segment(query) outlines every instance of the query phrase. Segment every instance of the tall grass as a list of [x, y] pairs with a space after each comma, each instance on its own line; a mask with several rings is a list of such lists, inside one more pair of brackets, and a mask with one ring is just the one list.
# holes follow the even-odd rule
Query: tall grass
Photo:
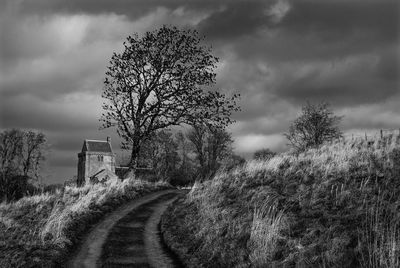
[[250, 244], [251, 252], [249, 258], [254, 267], [264, 267], [272, 262], [277, 246], [278, 240], [283, 238], [280, 233], [283, 230], [287, 228], [287, 220], [284, 213], [284, 210], [279, 210], [276, 206], [268, 205], [266, 207], [254, 210], [253, 218], [250, 235]]
[[67, 186], [61, 191], [23, 198], [16, 202], [0, 204], [0, 267], [13, 267], [28, 266], [45, 267], [54, 266], [54, 263], [62, 261], [71, 245], [77, 242], [89, 225], [96, 222], [106, 213], [111, 211], [116, 207], [143, 194], [153, 191], [169, 188], [169, 184], [162, 182], [152, 183], [132, 178], [123, 181], [115, 180], [101, 184], [87, 185], [83, 187]]
[[165, 183], [161, 182], [153, 184], [141, 180], [127, 179], [123, 181], [115, 180], [109, 181], [104, 184], [92, 184], [81, 187], [74, 187], [66, 186], [63, 195], [57, 199], [50, 214], [46, 220], [44, 225], [40, 233], [40, 237], [43, 242], [50, 239], [54, 243], [63, 245], [70, 243], [67, 232], [72, 224], [79, 218], [98, 209], [101, 210], [103, 206], [113, 200], [128, 200], [133, 199], [143, 191], [147, 188], [165, 185]]
[[400, 215], [399, 204], [394, 202], [387, 204], [382, 194], [379, 194], [377, 199], [366, 207], [365, 217], [359, 232], [360, 260], [363, 267], [374, 268], [393, 268], [400, 267]]
[[184, 220], [176, 219], [174, 224], [178, 226], [184, 222], [192, 226], [192, 234], [184, 234], [195, 246], [197, 258], [205, 261], [204, 266], [245, 267], [251, 266], [304, 267], [399, 267], [400, 254], [399, 247], [400, 173], [400, 135], [391, 134], [381, 138], [367, 140], [360, 138], [333, 142], [299, 154], [285, 153], [274, 157], [267, 161], [250, 161], [244, 166], [230, 172], [220, 172], [210, 181], [195, 184], [183, 204], [186, 212]]

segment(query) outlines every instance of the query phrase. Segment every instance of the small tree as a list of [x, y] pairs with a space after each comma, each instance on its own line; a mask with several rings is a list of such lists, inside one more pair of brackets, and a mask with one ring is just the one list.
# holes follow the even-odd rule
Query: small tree
[[25, 133], [19, 129], [13, 129], [7, 130], [0, 132], [0, 170], [3, 180], [11, 175], [15, 175], [16, 174], [21, 173], [21, 165], [24, 146], [24, 137]]
[[232, 153], [232, 149], [231, 145], [233, 141], [230, 134], [223, 128], [214, 127], [210, 126], [198, 125], [194, 125], [187, 135], [188, 140], [193, 144], [194, 150], [196, 154], [199, 166], [199, 176], [201, 180], [203, 180], [214, 175], [220, 166], [223, 159], [229, 157]]
[[28, 190], [33, 188], [32, 183], [31, 185], [32, 179], [37, 180], [40, 176], [40, 164], [45, 160], [44, 155], [47, 148], [45, 135], [43, 133], [30, 131], [25, 131], [18, 129], [11, 129], [0, 132], [0, 199], [6, 198], [8, 200], [17, 199], [23, 196]]
[[268, 160], [275, 156], [276, 154], [276, 153], [272, 151], [268, 148], [264, 148], [264, 149], [257, 150], [253, 155], [253, 159], [258, 160]]
[[22, 163], [23, 175], [33, 177], [37, 179], [39, 177], [40, 167], [41, 162], [45, 159], [44, 154], [46, 147], [46, 136], [42, 133], [38, 133], [31, 131], [27, 131], [24, 136], [25, 136], [24, 148], [22, 156]]
[[327, 141], [330, 141], [342, 137], [342, 133], [339, 128], [338, 125], [342, 118], [341, 116], [335, 116], [330, 108], [328, 103], [322, 103], [315, 105], [308, 103], [302, 107], [302, 113], [292, 124], [289, 129], [289, 132], [284, 134], [289, 141], [292, 147], [299, 151], [312, 147], [316, 147]]
[[201, 40], [195, 30], [180, 30], [174, 27], [170, 28], [163, 25], [159, 30], [148, 32], [141, 38], [136, 35], [128, 37], [124, 44], [125, 48], [122, 53], [113, 53], [106, 75], [102, 97], [104, 98], [103, 108], [104, 112], [101, 118], [103, 128], [116, 127], [119, 135], [123, 140], [123, 146], [129, 146], [131, 151], [130, 168], [134, 169], [142, 144], [158, 130], [195, 121], [201, 121], [216, 125], [226, 125], [232, 122], [230, 118], [231, 112], [238, 109], [236, 102], [238, 95], [228, 98], [223, 94], [209, 89], [215, 82], [215, 70], [218, 59], [212, 55], [210, 49], [200, 44]]
[[144, 144], [143, 148], [140, 153], [140, 157], [138, 159], [138, 165], [142, 162], [142, 166], [147, 167], [151, 167], [153, 171], [158, 178], [170, 178], [170, 174], [177, 168], [179, 161], [179, 157], [177, 151], [178, 144], [174, 141], [172, 133], [167, 130], [161, 130], [153, 134]]

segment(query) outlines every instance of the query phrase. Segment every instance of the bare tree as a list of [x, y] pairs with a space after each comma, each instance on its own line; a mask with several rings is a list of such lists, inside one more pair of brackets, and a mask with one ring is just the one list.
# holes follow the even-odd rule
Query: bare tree
[[6, 130], [0, 133], [0, 171], [2, 175], [3, 179], [11, 174], [17, 173], [20, 168], [22, 154], [24, 146], [24, 132], [18, 129], [12, 129], [10, 130]]
[[178, 147], [178, 152], [180, 160], [180, 169], [184, 170], [188, 171], [187, 170], [189, 167], [190, 160], [188, 156], [188, 155], [190, 152], [191, 146], [190, 142], [186, 139], [185, 135], [180, 131], [179, 132], [175, 134], [175, 140]]
[[202, 180], [205, 176], [206, 171], [207, 163], [206, 159], [207, 155], [205, 151], [206, 147], [205, 143], [206, 143], [207, 132], [205, 127], [201, 125], [193, 125], [192, 130], [191, 128], [187, 134], [187, 136], [188, 140], [193, 144], [194, 150], [196, 153], [197, 158], [199, 166], [200, 176]]
[[24, 148], [22, 152], [22, 163], [23, 175], [32, 177], [37, 178], [39, 177], [39, 171], [41, 162], [44, 160], [44, 154], [46, 143], [46, 139], [44, 133], [38, 133], [31, 131], [26, 131], [25, 134]]
[[302, 107], [302, 113], [292, 124], [289, 129], [289, 132], [284, 134], [289, 141], [292, 147], [299, 151], [312, 147], [316, 147], [327, 141], [328, 141], [342, 137], [342, 133], [339, 128], [338, 125], [342, 118], [341, 116], [335, 116], [329, 107], [329, 103], [322, 103], [315, 105], [308, 103]]
[[123, 140], [123, 146], [129, 146], [131, 150], [130, 169], [134, 168], [142, 145], [150, 136], [158, 130], [167, 128], [174, 125], [178, 125], [195, 121], [201, 121], [216, 125], [226, 125], [232, 122], [230, 118], [231, 112], [238, 109], [236, 102], [238, 95], [229, 98], [219, 92], [210, 90], [215, 83], [215, 70], [218, 59], [211, 54], [210, 48], [203, 46], [197, 32], [192, 30], [181, 30], [164, 26], [158, 30], [146, 33], [140, 38], [136, 35], [128, 37], [124, 44], [125, 48], [122, 53], [113, 53], [106, 75], [102, 97], [105, 99], [103, 105], [103, 113], [101, 119], [103, 128], [116, 127], [119, 135]]
[[31, 131], [24, 131], [17, 129], [13, 129], [0, 132], [0, 198], [5, 198], [9, 200], [22, 197], [25, 193], [27, 188], [30, 184], [31, 179], [38, 179], [39, 177], [40, 165], [44, 159], [44, 155], [46, 148], [46, 139], [44, 134]]
[[211, 126], [198, 125], [194, 125], [187, 135], [189, 141], [191, 141], [194, 146], [197, 157], [199, 163], [200, 175], [202, 181], [208, 176], [213, 176], [221, 164], [221, 160], [231, 155], [232, 147], [231, 149], [232, 140], [231, 136], [225, 129], [217, 127]]
[[160, 130], [152, 135], [144, 144], [143, 148], [140, 153], [138, 160], [138, 162], [145, 166], [151, 167], [155, 174], [160, 178], [168, 178], [171, 173], [178, 167], [179, 158], [177, 150], [178, 146], [174, 140], [171, 132], [166, 130]]

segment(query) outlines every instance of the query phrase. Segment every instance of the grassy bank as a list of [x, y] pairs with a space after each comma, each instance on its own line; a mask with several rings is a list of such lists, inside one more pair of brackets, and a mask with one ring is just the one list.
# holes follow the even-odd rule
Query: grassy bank
[[184, 258], [185, 254], [193, 261], [206, 267], [400, 267], [400, 136], [390, 135], [386, 137], [368, 141], [361, 139], [349, 140], [326, 145], [318, 149], [312, 149], [298, 155], [284, 154], [263, 162], [250, 162], [243, 167], [228, 173], [220, 173], [213, 180], [195, 185], [187, 197], [168, 211], [163, 220], [163, 232], [166, 242]]
[[107, 213], [113, 210], [120, 205], [150, 192], [170, 188], [169, 184], [162, 182], [152, 183], [134, 179], [127, 179], [123, 181], [114, 181], [103, 184], [90, 185], [82, 187], [65, 187], [63, 191], [52, 194], [45, 194], [24, 198], [14, 203], [0, 204], [0, 267], [47, 267], [58, 266], [63, 263], [72, 246], [76, 244], [84, 233], [93, 224], [97, 222]]

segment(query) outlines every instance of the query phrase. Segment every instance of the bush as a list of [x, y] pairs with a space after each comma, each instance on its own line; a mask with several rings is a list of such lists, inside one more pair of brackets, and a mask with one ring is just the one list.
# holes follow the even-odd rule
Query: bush
[[2, 190], [0, 193], [0, 200], [2, 199], [6, 200], [10, 202], [18, 200], [25, 196], [29, 196], [40, 193], [40, 189], [30, 182], [34, 181], [28, 176], [22, 175], [10, 175], [3, 180], [0, 181], [0, 185], [2, 185]]

